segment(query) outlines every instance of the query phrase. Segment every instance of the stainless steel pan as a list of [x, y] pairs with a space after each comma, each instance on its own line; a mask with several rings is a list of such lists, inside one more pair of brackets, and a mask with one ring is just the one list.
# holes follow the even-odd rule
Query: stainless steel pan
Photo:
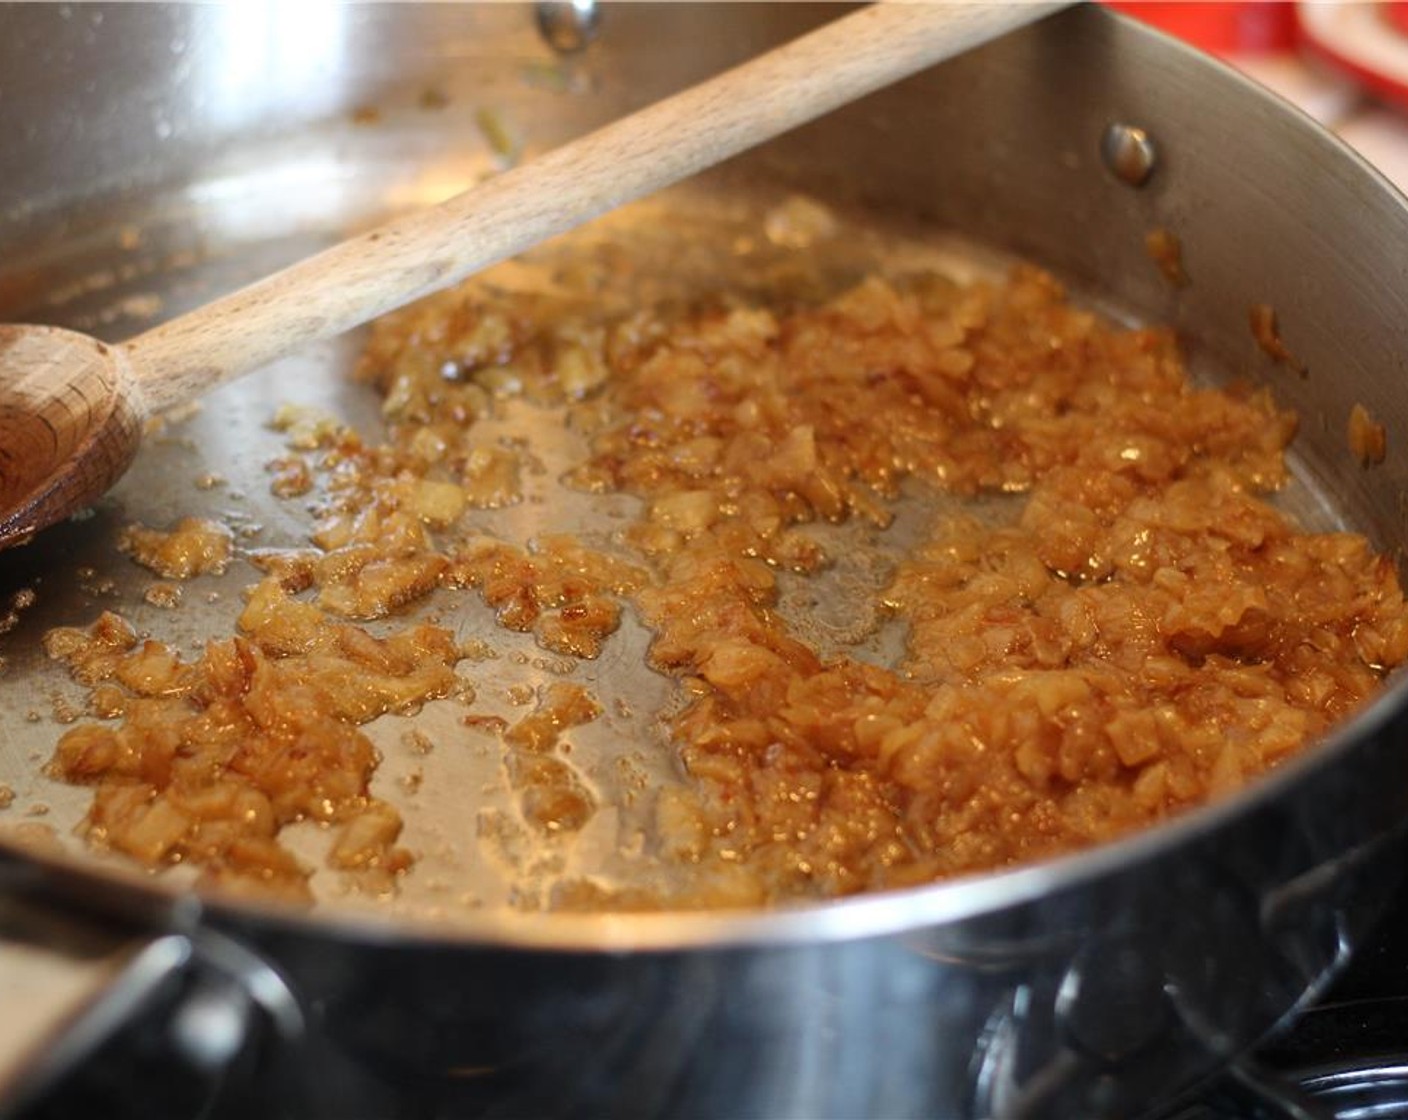
[[[464, 823], [494, 805], [496, 759], [433, 755], [409, 829], [434, 866], [392, 906], [331, 897], [310, 914], [199, 897], [84, 854], [68, 835], [87, 798], [37, 773], [58, 732], [51, 717], [79, 700], [37, 648], [46, 626], [82, 623], [111, 603], [177, 641], [208, 630], [248, 576], [237, 570], [186, 592], [224, 597], [175, 616], [141, 604], [148, 577], [115, 553], [116, 529], [209, 507], [252, 528], [259, 544], [292, 543], [302, 526], [267, 494], [263, 464], [281, 445], [263, 423], [291, 395], [374, 426], [375, 403], [343, 378], [354, 340], [282, 362], [170, 428], [96, 514], [0, 560], [0, 595], [33, 587], [37, 600], [0, 639], [0, 779], [16, 790], [10, 823], [53, 825], [60, 851], [0, 839], [3, 919], [21, 980], [37, 966], [25, 946], [62, 937], [63, 958], [114, 982], [11, 1091], [39, 1087], [141, 999], [168, 1007], [174, 1050], [202, 1077], [262, 1055], [261, 1073], [227, 1108], [291, 1108], [296, 1115], [1132, 1116], [1229, 1061], [1322, 986], [1359, 940], [1400, 877], [1391, 857], [1408, 796], [1402, 681], [1329, 740], [1242, 796], [1118, 844], [1013, 873], [774, 914], [545, 916], [499, 906], [506, 885]], [[1408, 353], [1408, 209], [1389, 186], [1333, 139], [1225, 69], [1098, 8], [1084, 6], [854, 106], [723, 170], [700, 185], [732, 221], [737, 201], [797, 191], [873, 215], [851, 263], [885, 250], [893, 227], [921, 228], [924, 253], [970, 269], [1014, 252], [1045, 264], [1095, 302], [1178, 327], [1197, 370], [1267, 380], [1302, 419], [1291, 502], [1310, 520], [1354, 526], [1394, 553], [1404, 545], [1403, 355]], [[0, 149], [0, 313], [122, 336], [384, 214], [451, 194], [503, 157], [499, 123], [537, 150], [796, 33], [833, 12], [803, 5], [625, 5], [605, 11], [595, 43], [567, 57], [547, 47], [529, 7], [275, 5], [13, 6], [0, 10], [0, 108], [16, 123]], [[1343, 426], [1355, 402], [1389, 425], [1387, 460], [1366, 471], [1345, 451]], [[1291, 376], [1253, 343], [1246, 316], [1253, 303], [1271, 303], [1308, 376]], [[1191, 284], [1172, 289], [1146, 255], [1144, 235], [1159, 226], [1177, 231]], [[382, 722], [385, 788], [410, 764], [393, 721]], [[582, 37], [566, 8], [555, 9], [560, 43]], [[609, 682], [639, 650], [595, 668]], [[610, 720], [587, 750], [613, 750]]]

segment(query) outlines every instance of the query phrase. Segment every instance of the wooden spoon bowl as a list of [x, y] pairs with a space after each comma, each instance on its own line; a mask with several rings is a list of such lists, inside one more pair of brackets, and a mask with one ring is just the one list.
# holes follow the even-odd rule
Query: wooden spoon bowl
[[79, 333], [48, 326], [0, 325], [0, 368], [7, 378], [0, 388], [0, 549], [24, 543], [38, 530], [94, 502], [124, 474], [139, 448], [145, 414], [124, 350]]

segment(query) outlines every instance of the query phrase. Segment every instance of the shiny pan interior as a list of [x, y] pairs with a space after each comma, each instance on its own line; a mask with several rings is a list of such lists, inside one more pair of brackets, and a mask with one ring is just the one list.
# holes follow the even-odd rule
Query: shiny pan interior
[[[838, 270], [904, 253], [962, 275], [987, 275], [1022, 257], [1049, 267], [1084, 300], [1124, 318], [1173, 324], [1198, 376], [1266, 380], [1302, 420], [1286, 504], [1313, 527], [1352, 527], [1397, 556], [1403, 550], [1408, 457], [1397, 435], [1408, 416], [1401, 387], [1408, 345], [1408, 219], [1394, 193], [1345, 149], [1236, 77], [1097, 10], [1073, 11], [877, 95], [582, 234], [584, 240], [653, 236], [683, 215], [722, 248], [676, 267], [671, 282], [698, 285], [728, 266], [730, 238], [747, 236], [768, 206], [800, 190], [836, 209], [858, 232]], [[602, 11], [599, 38], [580, 53], [553, 50], [532, 6], [273, 4], [231, 6], [21, 6], [0, 12], [8, 60], [0, 75], [0, 101], [23, 128], [8, 140], [0, 192], [0, 317], [73, 326], [116, 341], [390, 214], [436, 202], [492, 172], [791, 36], [834, 13], [824, 6], [623, 5]], [[0, 836], [59, 890], [163, 911], [179, 896], [180, 874], [154, 879], [89, 855], [73, 837], [90, 794], [46, 779], [40, 768], [82, 694], [42, 652], [41, 634], [112, 608], [179, 648], [229, 629], [251, 571], [242, 564], [192, 585], [178, 612], [143, 603], [150, 577], [117, 552], [116, 533], [131, 521], [160, 526], [189, 513], [222, 518], [257, 547], [295, 546], [307, 527], [269, 492], [265, 465], [284, 445], [267, 421], [289, 401], [329, 410], [374, 434], [379, 422], [374, 396], [347, 378], [360, 342], [356, 335], [298, 354], [214, 395], [151, 438], [127, 480], [91, 513], [0, 559], [0, 597], [36, 592], [0, 639], [0, 778], [16, 792], [8, 821], [50, 826], [65, 852], [35, 852]], [[458, 712], [443, 701], [409, 717], [384, 717], [368, 729], [385, 756], [374, 789], [391, 800], [412, 766], [425, 768], [414, 802], [400, 798], [420, 864], [394, 900], [359, 898], [318, 872], [319, 907], [309, 915], [211, 899], [213, 908], [355, 934], [564, 946], [664, 946], [861, 936], [959, 919], [1064, 890], [1204, 838], [1313, 783], [1326, 768], [1350, 766], [1357, 741], [1395, 717], [1405, 701], [1400, 681], [1358, 719], [1254, 790], [1146, 834], [1063, 860], [983, 878], [767, 915], [542, 916], [505, 906], [510, 892], [565, 871], [604, 867], [634, 822], [612, 811], [568, 850], [518, 856], [509, 877], [485, 821], [509, 803], [492, 747], [413, 757], [403, 743], [408, 724], [448, 735]], [[578, 669], [620, 702], [579, 737], [604, 801], [615, 804], [611, 762], [637, 729], [623, 712], [659, 709], [666, 685], [642, 666], [647, 633], [630, 624], [602, 660]], [[492, 642], [502, 657], [472, 670], [482, 697], [557, 677], [529, 636], [505, 632], [478, 608], [454, 620], [458, 635]], [[601, 514], [561, 506], [549, 481], [535, 499], [502, 514], [505, 531], [521, 536]], [[1366, 471], [1344, 449], [1346, 415], [1361, 402], [1389, 429], [1387, 460]], [[1284, 339], [1310, 372], [1293, 378], [1254, 342], [1246, 310], [1259, 302], [1276, 307]], [[1144, 236], [1157, 227], [1177, 232], [1191, 284], [1172, 287], [1148, 258]], [[1156, 155], [1146, 180], [1122, 170], [1110, 137], [1122, 126], [1144, 131]], [[542, 283], [560, 249], [549, 247], [513, 273], [513, 283]], [[652, 784], [679, 780], [664, 746], [644, 761]], [[550, 449], [567, 435], [547, 427], [534, 437]], [[846, 629], [845, 608], [818, 626]]]

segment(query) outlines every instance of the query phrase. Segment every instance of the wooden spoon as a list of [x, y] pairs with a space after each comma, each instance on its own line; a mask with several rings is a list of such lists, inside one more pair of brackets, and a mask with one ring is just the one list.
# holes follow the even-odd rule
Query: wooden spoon
[[147, 415], [185, 401], [306, 344], [336, 335], [623, 204], [677, 181], [866, 94], [1043, 16], [1063, 3], [1035, 0], [1023, 3], [880, 3], [844, 17], [782, 47], [555, 150], [436, 206], [354, 238], [117, 346], [49, 326], [0, 325], [0, 549], [26, 541], [37, 531], [89, 505], [119, 479], [137, 451]]

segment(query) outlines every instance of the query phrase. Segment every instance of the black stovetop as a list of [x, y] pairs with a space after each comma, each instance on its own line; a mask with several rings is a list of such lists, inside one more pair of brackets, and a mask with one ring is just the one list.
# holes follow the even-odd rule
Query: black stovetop
[[1196, 1098], [1161, 1114], [1157, 1120], [1408, 1120], [1408, 891], [1406, 887], [1396, 899], [1369, 942], [1357, 952], [1347, 969], [1316, 1004], [1256, 1050], [1243, 1067], [1205, 1088]]
[[[1242, 1063], [1184, 1101], [1155, 1110], [1146, 1120], [1408, 1120], [1408, 887], [1398, 897], [1372, 937], [1322, 999]], [[231, 1101], [248, 1101], [247, 1095], [228, 1083], [230, 1076], [258, 1079], [259, 1061], [226, 1072], [223, 1085], [184, 1076], [168, 1061], [166, 1019], [181, 993], [173, 991], [123, 1032], [122, 1046], [108, 1058], [89, 1062], [79, 1077], [35, 1107], [13, 1112], [0, 1107], [2, 1120], [54, 1120], [101, 1115], [113, 1120], [151, 1116], [217, 1118], [251, 1115], [243, 1103], [227, 1109]], [[273, 1099], [258, 1110], [267, 1120], [300, 1120], [299, 1111]], [[132, 1109], [125, 1105], [134, 1084], [141, 1087]]]

